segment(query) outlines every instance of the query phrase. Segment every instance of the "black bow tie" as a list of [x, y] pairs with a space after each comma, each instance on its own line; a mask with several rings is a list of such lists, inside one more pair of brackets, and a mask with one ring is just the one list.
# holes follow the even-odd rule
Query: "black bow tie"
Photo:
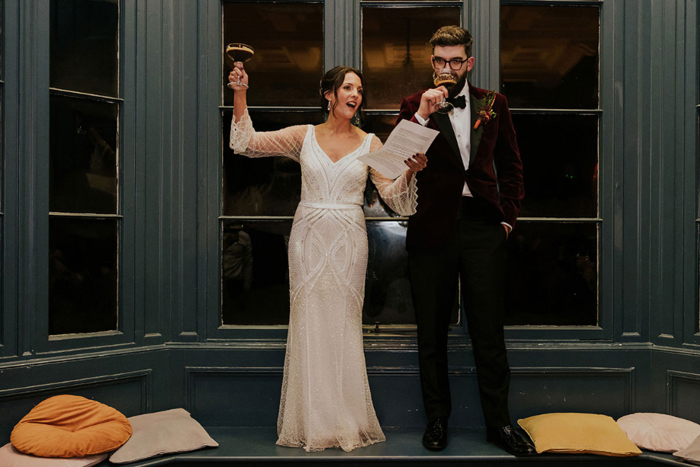
[[446, 101], [450, 103], [455, 107], [464, 109], [466, 106], [466, 99], [464, 95], [460, 95], [454, 98], [447, 98]]

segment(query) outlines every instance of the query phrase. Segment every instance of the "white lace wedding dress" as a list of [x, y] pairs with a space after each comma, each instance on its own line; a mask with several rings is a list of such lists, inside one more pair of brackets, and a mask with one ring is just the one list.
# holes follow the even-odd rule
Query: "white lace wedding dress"
[[279, 131], [255, 133], [247, 111], [238, 123], [232, 122], [230, 145], [234, 152], [250, 157], [285, 156], [300, 162], [302, 171], [301, 200], [295, 214], [289, 242], [290, 318], [278, 423], [278, 445], [304, 448], [309, 452], [337, 446], [346, 451], [385, 440], [371, 400], [363, 351], [362, 314], [368, 253], [367, 235], [362, 205], [368, 173], [385, 201], [395, 211], [404, 215], [414, 214], [417, 201], [415, 176], [407, 183], [405, 174], [394, 181], [385, 178], [356, 159], [361, 155], [380, 148], [382, 144], [376, 136], [368, 134], [361, 146], [335, 163], [330, 160], [317, 143], [314, 126], [294, 126]]

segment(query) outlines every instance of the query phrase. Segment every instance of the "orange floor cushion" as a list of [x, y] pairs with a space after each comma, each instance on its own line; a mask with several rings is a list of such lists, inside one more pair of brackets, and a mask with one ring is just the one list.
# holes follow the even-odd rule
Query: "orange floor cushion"
[[11, 434], [11, 443], [18, 450], [24, 453], [44, 457], [81, 457], [104, 453], [115, 450], [121, 446], [130, 438], [132, 431], [130, 423], [124, 415], [115, 409], [104, 404], [78, 396], [68, 395], [60, 395], [46, 399], [33, 408], [14, 428]]

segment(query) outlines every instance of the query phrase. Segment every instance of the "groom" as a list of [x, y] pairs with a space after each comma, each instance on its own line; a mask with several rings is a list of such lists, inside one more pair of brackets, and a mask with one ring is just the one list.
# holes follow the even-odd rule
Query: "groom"
[[[409, 218], [407, 237], [410, 278], [418, 332], [420, 378], [425, 409], [429, 422], [423, 438], [424, 447], [431, 450], [443, 450], [447, 445], [447, 430], [451, 407], [447, 355], [447, 334], [459, 277], [476, 366], [481, 403], [487, 429], [487, 439], [515, 455], [531, 455], [535, 449], [512, 428], [508, 408], [510, 372], [504, 339], [506, 240], [516, 221], [524, 193], [521, 159], [506, 99], [503, 95], [474, 87], [466, 79], [476, 60], [471, 54], [473, 40], [468, 31], [456, 26], [446, 26], [436, 31], [430, 41], [433, 48], [431, 63], [436, 73], [451, 73], [458, 82], [449, 88], [441, 86], [416, 93], [403, 99], [398, 120], [406, 119], [440, 131], [427, 153], [428, 166], [417, 174], [418, 196], [417, 212]], [[455, 108], [448, 114], [438, 113], [439, 103], [448, 96]]]

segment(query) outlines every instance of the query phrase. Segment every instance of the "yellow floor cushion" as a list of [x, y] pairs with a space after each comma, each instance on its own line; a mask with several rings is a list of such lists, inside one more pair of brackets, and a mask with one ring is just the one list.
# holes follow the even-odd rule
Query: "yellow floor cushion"
[[60, 395], [46, 399], [31, 410], [14, 428], [11, 434], [11, 443], [18, 450], [24, 453], [44, 457], [83, 457], [112, 451], [123, 445], [130, 437], [132, 433], [131, 425], [125, 416], [115, 409], [104, 404], [78, 396], [68, 395]]
[[636, 456], [642, 453], [611, 417], [605, 415], [582, 413], [549, 413], [518, 420], [518, 424], [525, 430], [532, 440], [537, 452], [596, 454], [610, 456]]

